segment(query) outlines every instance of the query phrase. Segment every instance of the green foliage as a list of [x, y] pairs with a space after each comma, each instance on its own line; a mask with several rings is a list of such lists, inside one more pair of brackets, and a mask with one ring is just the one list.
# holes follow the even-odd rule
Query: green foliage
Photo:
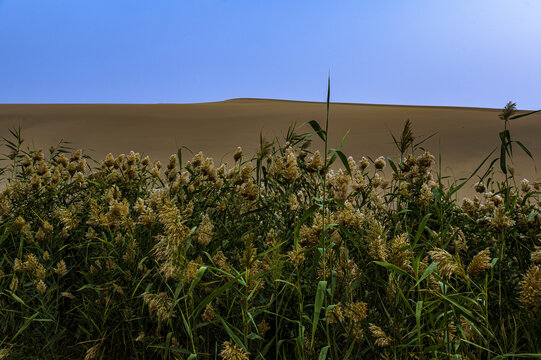
[[[22, 152], [20, 131], [11, 131], [16, 140], [7, 142], [12, 173], [0, 196], [0, 355], [16, 359], [218, 359], [434, 359], [487, 359], [540, 357], [541, 255], [541, 213], [539, 185], [523, 182], [518, 187], [502, 165], [505, 181], [494, 181], [494, 163], [504, 164], [512, 156], [511, 143], [516, 143], [530, 155], [522, 143], [512, 140], [507, 125], [515, 109], [509, 105], [501, 116], [506, 122], [499, 158], [489, 161], [492, 152], [466, 181], [446, 188], [434, 168], [434, 156], [421, 150], [408, 121], [397, 144], [401, 154], [400, 159], [353, 160], [341, 151], [344, 141], [336, 148], [328, 148], [328, 119], [324, 130], [315, 120], [308, 123], [314, 132], [298, 135], [292, 125], [284, 139], [266, 140], [260, 135], [260, 151], [251, 159], [243, 161], [241, 150], [233, 168], [217, 167], [200, 153], [184, 164], [180, 148], [163, 170], [137, 154], [109, 156], [92, 170], [81, 150], [70, 155], [65, 147], [52, 148], [47, 160], [41, 151]], [[451, 197], [488, 162], [488, 168], [475, 187], [484, 200], [466, 200], [460, 205]], [[309, 150], [313, 134], [326, 143], [324, 156]], [[338, 158], [346, 170], [331, 169], [331, 163]], [[390, 175], [383, 170], [388, 160]]]

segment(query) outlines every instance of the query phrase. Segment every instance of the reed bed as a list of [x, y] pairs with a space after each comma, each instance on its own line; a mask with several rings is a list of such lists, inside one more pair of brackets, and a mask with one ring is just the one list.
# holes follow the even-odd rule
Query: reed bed
[[[4, 139], [11, 152], [6, 158], [12, 164], [1, 169], [7, 182], [0, 194], [0, 358], [5, 359], [383, 359], [488, 359], [541, 357], [541, 229], [540, 182], [516, 181], [509, 167], [513, 144], [529, 153], [523, 144], [511, 139], [508, 123], [517, 116], [511, 103], [500, 115], [505, 124], [499, 158], [488, 156], [470, 178], [445, 185], [431, 153], [423, 150], [408, 121], [401, 135], [393, 138], [401, 157], [349, 158], [339, 149], [327, 148], [328, 117], [325, 129], [314, 121], [301, 128], [311, 130], [300, 135], [292, 125], [283, 139], [260, 140], [260, 151], [251, 157], [237, 149], [233, 164], [216, 164], [200, 152], [184, 163], [180, 148], [165, 166], [133, 152], [97, 161], [60, 143], [45, 156], [42, 149], [23, 151], [20, 130], [10, 130], [14, 140]], [[478, 196], [460, 201], [455, 196], [462, 186], [474, 186]], [[310, 150], [312, 140], [324, 143], [324, 153]], [[384, 176], [386, 166], [393, 176]]]

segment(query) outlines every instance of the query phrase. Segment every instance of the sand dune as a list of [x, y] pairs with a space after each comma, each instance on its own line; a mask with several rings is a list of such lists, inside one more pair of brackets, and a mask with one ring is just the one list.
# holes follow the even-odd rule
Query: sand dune
[[[165, 164], [170, 156], [182, 145], [195, 152], [202, 151], [217, 162], [222, 159], [231, 163], [232, 154], [238, 145], [250, 153], [254, 153], [258, 145], [260, 131], [268, 138], [285, 135], [289, 125], [295, 122], [299, 125], [308, 120], [315, 120], [324, 125], [326, 114], [326, 103], [257, 99], [233, 99], [220, 102], [189, 104], [0, 104], [0, 136], [10, 139], [9, 129], [20, 125], [26, 146], [46, 149], [63, 139], [72, 142], [71, 147], [85, 149], [85, 153], [99, 161], [110, 151], [115, 155], [133, 150]], [[415, 135], [437, 134], [424, 145], [437, 157], [441, 154], [443, 174], [458, 177], [468, 176], [484, 158], [499, 145], [498, 132], [503, 129], [503, 122], [498, 117], [500, 109], [331, 103], [329, 137], [331, 147], [336, 147], [349, 129], [349, 133], [343, 151], [358, 160], [362, 156], [376, 157], [380, 155], [398, 156], [389, 131], [399, 135], [406, 120], [411, 119]], [[512, 138], [519, 140], [528, 147], [536, 159], [541, 158], [541, 113], [512, 121], [510, 127]], [[520, 151], [516, 151], [514, 165], [520, 178], [539, 179], [532, 161]], [[2, 145], [0, 153], [7, 154], [9, 150]], [[311, 130], [306, 126], [298, 132]], [[316, 141], [313, 148], [320, 144]]]

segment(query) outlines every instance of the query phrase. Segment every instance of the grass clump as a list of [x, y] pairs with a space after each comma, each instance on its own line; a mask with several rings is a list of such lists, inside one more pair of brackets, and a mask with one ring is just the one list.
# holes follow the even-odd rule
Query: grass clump
[[[42, 150], [21, 151], [20, 131], [11, 131], [17, 142], [9, 142], [12, 175], [0, 194], [0, 358], [93, 359], [376, 359], [496, 359], [540, 356], [541, 228], [540, 184], [523, 181], [518, 186], [509, 172], [504, 171], [505, 181], [494, 181], [495, 163], [499, 158], [502, 172], [506, 161], [497, 157], [474, 187], [480, 195], [460, 203], [452, 198], [465, 182], [444, 187], [441, 175], [434, 171], [435, 157], [415, 144], [410, 122], [397, 142], [401, 158], [355, 159], [327, 146], [328, 121], [324, 131], [316, 122], [310, 122], [313, 132], [298, 135], [292, 126], [284, 139], [260, 140], [261, 150], [249, 160], [239, 147], [232, 165], [218, 165], [200, 153], [184, 164], [180, 150], [171, 156], [165, 169], [137, 153], [109, 155], [92, 170], [82, 149], [71, 153], [62, 143], [45, 158]], [[501, 154], [509, 159], [511, 142], [507, 121], [512, 115], [507, 107]], [[325, 142], [325, 154], [309, 150], [313, 134]], [[342, 161], [343, 169], [330, 168], [336, 160]], [[393, 169], [390, 177], [383, 173], [388, 164]]]

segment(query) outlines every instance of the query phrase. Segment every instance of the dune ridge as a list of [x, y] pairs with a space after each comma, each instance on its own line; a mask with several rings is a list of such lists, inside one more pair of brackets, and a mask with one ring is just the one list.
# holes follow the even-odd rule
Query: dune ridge
[[[224, 161], [231, 163], [233, 153], [237, 146], [242, 146], [248, 154], [257, 151], [260, 131], [267, 139], [286, 134], [289, 125], [314, 120], [323, 124], [326, 117], [326, 103], [271, 99], [238, 98], [215, 102], [184, 104], [0, 104], [0, 137], [11, 138], [9, 128], [21, 126], [25, 146], [47, 149], [62, 139], [72, 142], [71, 147], [85, 149], [85, 153], [101, 162], [110, 151], [115, 156], [133, 150], [149, 156], [152, 161], [160, 160], [164, 164], [179, 147], [184, 146], [195, 152], [202, 151], [217, 162]], [[498, 132], [503, 129], [503, 122], [497, 117], [501, 109], [436, 106], [386, 105], [346, 103], [330, 103], [329, 143], [332, 148], [338, 146], [343, 136], [349, 131], [343, 151], [358, 160], [362, 156], [376, 157], [382, 155], [394, 157], [398, 155], [390, 133], [399, 134], [406, 120], [411, 119], [415, 135], [435, 135], [424, 145], [437, 157], [441, 153], [443, 174], [458, 177], [467, 177], [499, 143]], [[511, 138], [521, 140], [538, 160], [541, 156], [541, 114], [510, 121]], [[525, 155], [517, 150], [513, 161], [518, 176], [534, 180], [540, 179], [533, 162]], [[306, 126], [296, 131], [309, 132], [310, 128]], [[7, 155], [8, 149], [3, 145], [0, 152]], [[185, 161], [192, 155], [186, 150]], [[315, 142], [312, 149], [319, 148], [319, 143]]]

